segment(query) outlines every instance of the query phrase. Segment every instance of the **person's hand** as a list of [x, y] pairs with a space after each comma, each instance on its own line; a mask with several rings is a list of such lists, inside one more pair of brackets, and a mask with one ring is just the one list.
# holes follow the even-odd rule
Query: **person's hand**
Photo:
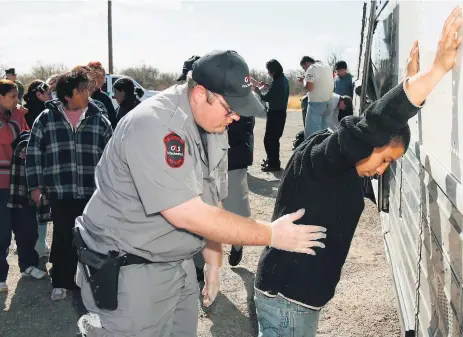
[[260, 88], [256, 86], [255, 88], [254, 86], [254, 90], [257, 94], [261, 94], [261, 92]]
[[285, 215], [274, 221], [271, 225], [272, 234], [271, 241], [271, 246], [277, 249], [314, 255], [316, 255], [315, 251], [311, 248], [317, 247], [324, 248], [325, 246], [322, 242], [316, 241], [327, 237], [326, 236], [326, 228], [318, 226], [308, 225], [297, 225], [293, 223], [304, 215], [305, 210], [301, 209], [294, 213]]
[[418, 41], [415, 41], [410, 51], [409, 57], [407, 61], [406, 74], [407, 72], [406, 77], [411, 77], [417, 74], [420, 70], [420, 60], [419, 45]]
[[31, 193], [31, 197], [33, 201], [36, 205], [40, 205], [41, 193], [40, 189], [38, 188], [33, 190], [29, 193]]
[[261, 81], [259, 84], [261, 86], [266, 87], [270, 86], [265, 82]]
[[297, 77], [298, 82], [302, 83], [304, 79], [304, 76], [301, 76]]
[[462, 39], [462, 35], [457, 35], [462, 23], [462, 11], [460, 7], [456, 7], [448, 17], [444, 25], [434, 60], [433, 67], [444, 74], [451, 70], [455, 66], [457, 50], [461, 43]]
[[208, 308], [214, 301], [218, 293], [220, 286], [220, 267], [208, 264], [205, 264], [205, 284], [202, 292], [203, 298], [203, 305]]

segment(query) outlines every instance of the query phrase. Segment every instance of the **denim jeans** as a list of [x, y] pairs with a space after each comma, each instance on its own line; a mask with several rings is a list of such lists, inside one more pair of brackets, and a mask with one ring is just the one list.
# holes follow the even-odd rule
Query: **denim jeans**
[[305, 138], [307, 138], [314, 133], [328, 128], [330, 115], [331, 101], [321, 102], [310, 102], [309, 100], [307, 110], [305, 128]]
[[0, 189], [0, 282], [5, 282], [7, 278], [9, 267], [7, 262], [7, 258], [12, 237], [11, 210], [7, 206], [9, 195], [9, 189]]
[[254, 296], [256, 308], [259, 331], [258, 337], [315, 337], [317, 332], [320, 311], [310, 309], [289, 301], [280, 296], [273, 297], [269, 297], [257, 291]]

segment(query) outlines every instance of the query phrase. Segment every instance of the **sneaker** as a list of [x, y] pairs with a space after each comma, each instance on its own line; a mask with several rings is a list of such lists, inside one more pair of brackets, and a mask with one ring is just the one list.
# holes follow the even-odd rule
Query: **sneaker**
[[7, 282], [0, 282], [0, 293], [3, 293], [8, 292], [8, 287], [6, 283]]
[[234, 267], [238, 265], [241, 261], [243, 256], [243, 249], [242, 247], [238, 248], [236, 248], [233, 246], [232, 246], [229, 257], [229, 264]]
[[24, 276], [31, 277], [38, 280], [43, 279], [47, 274], [46, 272], [39, 269], [33, 266], [29, 266], [22, 274]]
[[262, 170], [264, 172], [277, 172], [281, 171], [281, 167], [267, 166], [266, 167], [262, 167], [261, 171]]
[[97, 315], [93, 313], [89, 313], [84, 315], [78, 320], [77, 325], [81, 335], [86, 336], [89, 330], [93, 329], [94, 328], [102, 328], [101, 321], [98, 315]]

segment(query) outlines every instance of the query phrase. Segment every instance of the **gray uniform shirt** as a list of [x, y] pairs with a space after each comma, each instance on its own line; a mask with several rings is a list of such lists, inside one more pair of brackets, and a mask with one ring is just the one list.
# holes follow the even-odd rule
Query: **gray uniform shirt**
[[207, 149], [203, 148], [198, 128], [193, 118], [188, 99], [186, 85], [172, 87], [141, 103], [120, 122], [106, 148], [96, 169], [96, 191], [87, 205], [82, 216], [76, 219], [76, 225], [81, 228], [83, 237], [90, 249], [106, 254], [110, 250], [130, 253], [157, 262], [169, 262], [182, 260], [195, 254], [203, 248], [203, 239], [192, 233], [176, 228], [163, 217], [160, 212], [181, 204], [199, 195], [208, 204], [215, 205], [227, 196], [227, 160], [228, 140], [226, 134], [207, 134]]

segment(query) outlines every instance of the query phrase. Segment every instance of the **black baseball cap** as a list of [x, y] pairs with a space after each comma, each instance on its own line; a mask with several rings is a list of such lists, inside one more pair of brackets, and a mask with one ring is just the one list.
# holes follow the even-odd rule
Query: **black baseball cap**
[[190, 70], [191, 72], [194, 62], [196, 61], [201, 57], [199, 56], [194, 55], [184, 62], [182, 70], [182, 74], [177, 78], [177, 81], [184, 81], [187, 79], [187, 75]]
[[15, 68], [10, 68], [6, 70], [5, 69], [5, 74], [7, 74], [16, 75]]
[[203, 86], [208, 90], [223, 97], [232, 110], [241, 116], [248, 117], [254, 116], [262, 110], [262, 106], [258, 99], [253, 95], [251, 81], [249, 74], [249, 69], [244, 59], [235, 51], [228, 50], [226, 51], [213, 51], [203, 56], [193, 64], [192, 78], [199, 84]]

